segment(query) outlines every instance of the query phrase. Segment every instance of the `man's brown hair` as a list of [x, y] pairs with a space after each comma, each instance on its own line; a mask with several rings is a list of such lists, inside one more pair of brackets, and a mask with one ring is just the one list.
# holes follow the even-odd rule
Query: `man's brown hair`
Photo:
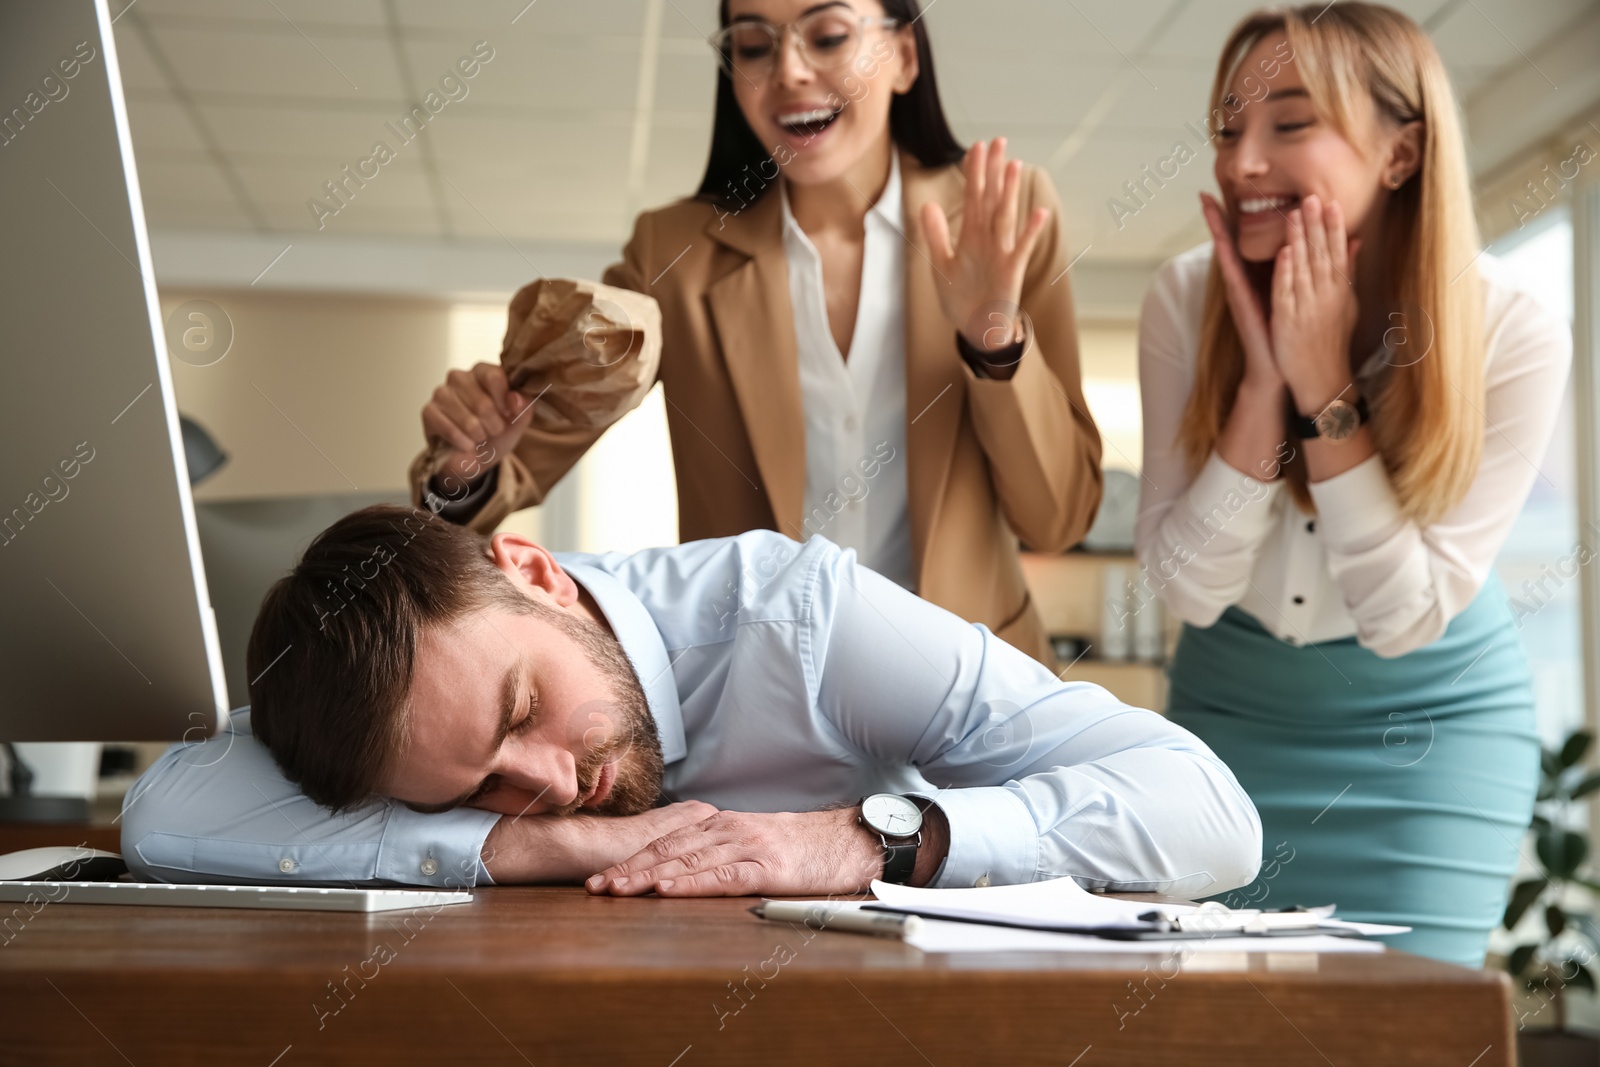
[[416, 648], [424, 628], [448, 625], [475, 610], [496, 604], [520, 612], [536, 611], [534, 602], [514, 587], [486, 553], [487, 542], [476, 533], [443, 520], [423, 509], [383, 505], [364, 508], [336, 522], [312, 541], [293, 570], [269, 590], [258, 613], [249, 642], [246, 660], [254, 735], [265, 744], [286, 776], [314, 801], [338, 812], [377, 797], [406, 736]]

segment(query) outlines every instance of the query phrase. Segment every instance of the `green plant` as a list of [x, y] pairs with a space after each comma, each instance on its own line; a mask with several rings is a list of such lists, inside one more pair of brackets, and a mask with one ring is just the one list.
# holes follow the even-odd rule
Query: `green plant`
[[1548, 998], [1554, 1009], [1555, 1029], [1566, 1028], [1565, 990], [1570, 985], [1596, 992], [1596, 973], [1589, 967], [1600, 955], [1600, 928], [1593, 911], [1572, 907], [1574, 897], [1588, 901], [1591, 894], [1600, 893], [1600, 881], [1582, 871], [1590, 852], [1578, 801], [1600, 788], [1600, 771], [1587, 771], [1581, 764], [1594, 738], [1586, 729], [1571, 733], [1557, 750], [1541, 750], [1541, 779], [1531, 823], [1541, 873], [1514, 886], [1503, 919], [1503, 927], [1510, 932], [1530, 909], [1542, 906], [1547, 934], [1535, 941], [1519, 944], [1507, 957], [1507, 971], [1530, 990]]

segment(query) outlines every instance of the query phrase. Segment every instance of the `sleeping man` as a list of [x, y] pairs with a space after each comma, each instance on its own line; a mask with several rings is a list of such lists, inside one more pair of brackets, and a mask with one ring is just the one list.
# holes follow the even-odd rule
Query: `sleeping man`
[[1235, 777], [1195, 736], [1088, 683], [1061, 681], [1025, 654], [857, 564], [854, 555], [817, 536], [802, 544], [768, 530], [625, 555], [554, 554], [513, 533], [484, 538], [420, 509], [375, 506], [326, 529], [263, 601], [248, 648], [251, 705], [213, 739], [173, 747], [128, 793], [122, 847], [134, 874], [147, 880], [343, 885], [583, 882], [593, 894], [816, 895], [862, 891], [873, 878], [946, 888], [1072, 876], [1084, 886], [1198, 896], [1249, 884], [1261, 862], [1261, 823]]

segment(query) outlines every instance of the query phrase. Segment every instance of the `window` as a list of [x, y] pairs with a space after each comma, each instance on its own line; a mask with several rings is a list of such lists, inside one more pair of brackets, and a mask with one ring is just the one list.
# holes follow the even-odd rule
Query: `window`
[[[1561, 737], [1584, 722], [1583, 647], [1578, 579], [1570, 571], [1577, 561], [1573, 558], [1579, 539], [1577, 457], [1574, 430], [1575, 408], [1574, 392], [1570, 381], [1553, 436], [1527, 501], [1495, 563], [1520, 622], [1520, 636], [1533, 674], [1540, 736], [1545, 746], [1557, 746]], [[1490, 247], [1554, 313], [1571, 323], [1573, 316], [1573, 230], [1568, 210], [1552, 208], [1536, 223]], [[1592, 549], [1600, 549], [1591, 538], [1585, 542]]]

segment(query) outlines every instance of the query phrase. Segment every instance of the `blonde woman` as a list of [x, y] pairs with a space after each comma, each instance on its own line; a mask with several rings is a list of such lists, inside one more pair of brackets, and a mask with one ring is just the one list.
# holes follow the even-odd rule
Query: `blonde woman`
[[1407, 17], [1387, 7], [1355, 2], [1260, 11], [1244, 19], [1225, 44], [1211, 98], [1219, 199], [1201, 198], [1214, 241], [1166, 263], [1142, 306], [1140, 340], [1146, 467], [1137, 538], [1145, 579], [1185, 623], [1171, 668], [1169, 716], [1201, 736], [1234, 770], [1262, 813], [1266, 854], [1260, 879], [1232, 900], [1269, 907], [1337, 903], [1342, 916], [1414, 926], [1394, 946], [1476, 967], [1499, 917], [1535, 792], [1539, 764], [1530, 675], [1493, 561], [1539, 471], [1571, 359], [1571, 336], [1479, 250], [1459, 118], [1443, 65], [1424, 32]]

